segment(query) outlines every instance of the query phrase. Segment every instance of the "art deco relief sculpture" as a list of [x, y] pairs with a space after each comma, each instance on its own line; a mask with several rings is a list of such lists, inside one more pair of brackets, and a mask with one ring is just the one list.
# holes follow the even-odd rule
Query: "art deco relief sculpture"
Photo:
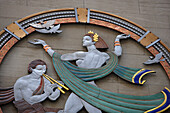
[[[122, 53], [122, 49], [119, 40], [128, 38], [130, 36], [121, 34], [116, 37], [115, 44], [115, 51], [111, 53], [101, 52], [98, 50], [106, 50], [108, 47], [102, 38], [96, 33], [89, 31], [83, 38], [83, 46], [87, 48], [87, 52], [81, 51], [61, 55], [53, 50], [47, 45], [45, 41], [38, 39], [34, 39], [34, 41], [28, 41], [32, 44], [41, 44], [46, 52], [52, 57], [53, 64], [56, 71], [59, 76], [64, 83], [73, 91], [68, 98], [66, 102], [65, 106], [63, 110], [59, 110], [57, 107], [52, 109], [47, 109], [43, 107], [40, 103], [47, 98], [54, 101], [60, 96], [60, 91], [64, 92], [59, 85], [53, 83], [50, 77], [45, 75], [46, 70], [47, 66], [45, 62], [40, 60], [36, 60], [31, 62], [28, 69], [29, 75], [23, 76], [17, 80], [14, 86], [14, 95], [15, 99], [14, 103], [20, 113], [29, 112], [45, 112], [50, 111], [61, 113], [77, 113], [84, 106], [86, 110], [90, 113], [101, 113], [102, 111], [114, 113], [124, 112], [141, 113], [144, 111], [155, 109], [155, 107], [161, 104], [164, 96], [168, 98], [169, 93], [167, 87], [161, 92], [165, 93], [158, 93], [154, 95], [144, 96], [139, 96], [125, 95], [107, 91], [99, 88], [93, 81], [109, 75], [109, 73], [113, 72], [122, 78], [130, 82], [137, 84], [144, 84], [145, 80], [143, 82], [141, 79], [145, 74], [153, 72], [153, 71], [145, 69], [129, 68], [117, 64], [118, 60], [117, 56], [120, 56]], [[74, 65], [69, 62], [67, 62], [71, 60], [75, 60], [77, 66]]]
[[[145, 40], [144, 36], [145, 37], [149, 31], [142, 36], [138, 38], [134, 34], [133, 30], [127, 32], [127, 30], [120, 28], [122, 27], [110, 25], [102, 22], [100, 25], [107, 25], [115, 30], [119, 30], [120, 32], [125, 33], [117, 36], [114, 43], [114, 51], [110, 52], [102, 52], [99, 50], [105, 51], [108, 47], [104, 41], [99, 34], [90, 31], [85, 35], [83, 37], [83, 46], [87, 48], [87, 51], [79, 51], [77, 52], [64, 54], [62, 55], [56, 52], [44, 41], [40, 39], [34, 39], [34, 41], [28, 41], [32, 44], [38, 45], [38, 44], [42, 45], [44, 50], [51, 56], [54, 68], [60, 78], [64, 83], [67, 87], [63, 86], [62, 82], [58, 85], [54, 83], [55, 81], [50, 77], [45, 74], [47, 67], [44, 61], [38, 60], [31, 62], [28, 69], [29, 75], [23, 76], [17, 80], [14, 86], [14, 95], [15, 99], [14, 103], [17, 108], [19, 112], [47, 112], [70, 113], [76, 113], [84, 107], [90, 113], [101, 113], [102, 111], [110, 113], [143, 113], [143, 112], [147, 113], [162, 112], [170, 107], [170, 101], [169, 103], [170, 93], [169, 89], [165, 87], [165, 89], [157, 94], [145, 96], [138, 96], [121, 94], [108, 91], [102, 89], [97, 86], [94, 81], [102, 78], [108, 75], [113, 72], [114, 73], [123, 79], [136, 85], [142, 85], [147, 81], [142, 79], [143, 76], [154, 71], [146, 69], [126, 67], [118, 64], [118, 56], [122, 56], [122, 48], [120, 44], [120, 40], [129, 38], [131, 36], [139, 42]], [[79, 8], [75, 8], [75, 13], [76, 17], [70, 19], [64, 18], [57, 20], [47, 19], [48, 21], [43, 22], [39, 20], [33, 24], [28, 23], [28, 25], [23, 27], [27, 28], [26, 34], [32, 33], [34, 31], [45, 33], [60, 33], [63, 31], [59, 30], [60, 24], [74, 21], [79, 22], [79, 17], [83, 15], [77, 15], [76, 12]], [[72, 91], [65, 104], [64, 110], [59, 110], [57, 107], [53, 109], [46, 109], [39, 103], [48, 98], [54, 102], [60, 95], [60, 91], [63, 93], [62, 87], [68, 90], [68, 88]], [[87, 19], [89, 24], [90, 21], [96, 23], [101, 21], [94, 21], [90, 20], [90, 10], [88, 10], [89, 17]], [[13, 34], [15, 33], [7, 29], [4, 29], [8, 32], [15, 37], [20, 38]], [[156, 63], [161, 61], [160, 59], [163, 55], [158, 55], [156, 62]], [[76, 65], [69, 62], [70, 61], [75, 61]], [[151, 42], [151, 45], [146, 45], [147, 48], [153, 45]], [[2, 103], [9, 101], [4, 99]], [[125, 21], [119, 21], [120, 23]], [[141, 29], [135, 29], [138, 31]], [[57, 83], [60, 81], [56, 81]], [[17, 22], [14, 23], [18, 24]]]
[[[100, 52], [100, 51], [96, 49], [107, 49], [108, 47], [106, 43], [104, 41], [98, 34], [91, 31], [83, 37], [83, 46], [87, 48], [87, 52], [79, 51], [80, 52], [71, 53], [60, 55], [54, 51], [47, 45], [45, 41], [39, 39], [35, 39], [34, 42], [30, 40], [30, 43], [35, 44], [41, 44], [47, 53], [52, 57], [53, 57], [53, 63], [55, 68], [59, 75], [61, 73], [61, 75], [65, 83], [73, 82], [72, 80], [64, 78], [63, 74], [64, 74], [65, 72], [69, 75], [69, 72], [64, 71], [61, 67], [62, 64], [59, 64], [59, 60], [63, 61], [61, 62], [72, 60], [76, 60], [76, 63], [79, 68], [76, 68], [79, 70], [74, 71], [74, 66], [71, 65], [66, 62], [64, 64], [69, 70], [79, 78], [85, 81], [87, 81], [87, 83], [82, 82], [85, 85], [90, 85], [90, 87], [94, 87], [97, 91], [99, 89], [94, 82], [94, 80], [101, 78], [104, 76], [108, 75], [113, 69], [109, 69], [109, 71], [104, 73], [105, 72], [97, 74], [98, 72], [95, 73], [96, 69], [99, 70], [103, 70], [99, 68], [101, 68], [103, 64], [107, 61], [107, 66], [109, 65], [109, 61], [112, 62], [109, 67], [115, 68], [114, 70], [113, 72], [120, 76], [126, 80], [127, 78], [120, 73], [124, 73], [128, 71], [135, 74], [136, 72], [136, 75], [140, 76], [142, 75], [137, 72], [139, 71], [143, 73], [143, 74], [152, 72], [154, 71], [143, 69], [136, 69], [125, 67], [118, 65], [116, 68], [115, 67], [117, 64], [116, 56], [111, 56], [113, 55], [104, 52]], [[102, 111], [97, 108], [99, 108], [103, 110], [106, 108], [100, 108], [97, 104], [97, 103], [90, 102], [90, 100], [83, 96], [80, 92], [76, 93], [76, 91], [72, 90], [75, 93], [71, 93], [65, 105], [64, 110], [60, 110], [59, 113], [75, 113], [77, 112], [84, 106], [89, 113], [99, 113]], [[115, 45], [115, 54], [116, 52], [119, 57], [122, 53], [122, 49], [120, 43]], [[120, 39], [128, 38], [130, 36], [126, 35], [121, 34], [123, 35], [118, 35], [115, 41], [117, 44]], [[135, 81], [130, 81], [136, 83], [141, 84], [145, 83], [140, 80], [137, 83], [136, 79]], [[90, 72], [94, 74], [88, 74], [89, 69], [92, 69], [94, 72]], [[72, 86], [72, 87], [76, 87], [79, 83], [77, 83]], [[140, 111], [136, 110], [131, 110], [129, 111], [135, 112]], [[114, 61], [110, 61], [109, 59], [115, 59]], [[59, 72], [61, 69], [64, 73]], [[85, 89], [82, 86], [81, 89]], [[66, 82], [65, 80], [70, 80]], [[105, 68], [104, 71], [108, 68]], [[77, 81], [76, 79], [75, 77], [75, 81]], [[128, 74], [124, 74], [127, 75], [128, 77]], [[109, 108], [108, 111], [110, 112]], [[81, 95], [77, 95], [77, 94], [79, 94]], [[126, 110], [125, 107], [124, 110]], [[89, 90], [87, 93], [88, 94]]]

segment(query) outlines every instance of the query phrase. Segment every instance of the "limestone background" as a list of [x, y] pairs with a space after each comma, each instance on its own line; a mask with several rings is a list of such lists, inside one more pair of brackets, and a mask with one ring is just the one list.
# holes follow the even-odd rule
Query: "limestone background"
[[[73, 7], [87, 8], [99, 10], [115, 14], [121, 16], [130, 20], [142, 26], [156, 35], [170, 48], [170, 0], [0, 0], [0, 30], [1, 30], [13, 22], [24, 17], [38, 12], [52, 9], [63, 8], [75, 8]], [[84, 34], [91, 30], [98, 33], [106, 42], [109, 46], [109, 51], [113, 51], [113, 42], [116, 36], [120, 33], [107, 28], [92, 25], [78, 24], [62, 24], [60, 29], [64, 31], [60, 34], [42, 34], [34, 32], [17, 43], [9, 52], [4, 59], [0, 66], [0, 87], [6, 87], [13, 86], [15, 82], [18, 78], [27, 74], [27, 69], [28, 65], [32, 60], [37, 59], [41, 59], [47, 62], [48, 68], [47, 74], [51, 76], [56, 79], [60, 79], [56, 75], [51, 62], [51, 58], [47, 54], [42, 48], [41, 46], [35, 46], [27, 43], [28, 40], [32, 40], [36, 38], [42, 39], [46, 41], [54, 50], [61, 53], [65, 53], [77, 51], [81, 50], [86, 51], [82, 46], [82, 38]], [[141, 63], [145, 62], [151, 54], [143, 47], [136, 42], [132, 39], [125, 40], [121, 40], [121, 44], [123, 48], [123, 55], [119, 59], [119, 64], [136, 68], [146, 68], [151, 69], [157, 72], [144, 77], [147, 81], [143, 86], [135, 85], [125, 81], [118, 77], [114, 73], [102, 79], [95, 81], [98, 87], [111, 91], [119, 93], [134, 95], [148, 95], [157, 93], [161, 91], [165, 86], [170, 88], [170, 82], [166, 74], [160, 64], [150, 65], [152, 66], [146, 66]], [[70, 91], [64, 95], [62, 94], [58, 100], [54, 102], [47, 100], [43, 102], [44, 106], [53, 107], [63, 108], [68, 96], [70, 93]], [[3, 113], [18, 113], [12, 103], [2, 106]], [[86, 113], [86, 110], [81, 110], [80, 113]]]

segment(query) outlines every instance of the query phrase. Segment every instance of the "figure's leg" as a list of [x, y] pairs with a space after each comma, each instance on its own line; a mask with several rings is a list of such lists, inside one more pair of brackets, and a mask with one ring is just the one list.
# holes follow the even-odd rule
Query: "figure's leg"
[[[93, 106], [82, 99], [81, 100], [83, 104], [83, 105], [88, 112], [91, 113], [102, 113], [101, 110]], [[97, 86], [94, 81], [92, 81], [88, 82], [88, 83], [97, 87]]]
[[65, 105], [64, 110], [57, 112], [60, 113], [76, 113], [80, 110], [82, 109], [83, 105], [80, 98], [76, 95], [73, 93], [71, 93], [67, 100]]
[[99, 109], [93, 106], [85, 101], [81, 99], [82, 102], [85, 108], [88, 112], [89, 113], [101, 113], [103, 112]]

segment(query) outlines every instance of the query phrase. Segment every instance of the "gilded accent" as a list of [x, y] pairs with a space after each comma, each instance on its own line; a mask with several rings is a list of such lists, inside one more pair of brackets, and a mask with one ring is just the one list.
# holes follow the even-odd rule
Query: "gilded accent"
[[67, 90], [68, 90], [70, 89], [65, 86], [61, 84], [57, 81], [55, 80], [51, 77], [47, 75], [44, 74], [42, 75], [47, 77], [59, 85]]
[[149, 71], [144, 73], [140, 76], [139, 81], [140, 82], [138, 83], [143, 84], [147, 81], [145, 80], [144, 80], [141, 82], [142, 77], [147, 74], [149, 73], [156, 72], [154, 71]]
[[51, 82], [51, 84], [54, 84], [54, 82], [49, 79], [44, 73], [43, 75], [47, 80]]
[[93, 37], [93, 41], [96, 42], [98, 41], [98, 36], [99, 36], [96, 32]]
[[0, 35], [2, 35], [5, 31], [6, 30], [2, 30], [1, 32], [0, 30]]
[[90, 30], [88, 33], [90, 34], [94, 34], [94, 32]]
[[146, 69], [142, 69], [140, 70], [134, 74], [134, 76], [132, 78], [132, 82], [135, 83], [134, 78], [135, 80], [136, 75], [142, 71]]
[[88, 9], [86, 8], [77, 8], [77, 11], [78, 21], [83, 23], [87, 23]]
[[[49, 76], [44, 74], [43, 75], [47, 80], [51, 82], [51, 84], [56, 84], [51, 80], [50, 80]], [[62, 89], [58, 87], [57, 89], [59, 89], [64, 95], [65, 93]]]
[[21, 38], [25, 37], [27, 35], [14, 21], [13, 23], [6, 27], [9, 31], [18, 37]]
[[167, 87], [164, 88], [170, 92], [170, 88], [169, 90]]
[[149, 45], [155, 41], [159, 39], [157, 36], [150, 32], [151, 33], [148, 33], [140, 42], [144, 47], [145, 45], [145, 47]]

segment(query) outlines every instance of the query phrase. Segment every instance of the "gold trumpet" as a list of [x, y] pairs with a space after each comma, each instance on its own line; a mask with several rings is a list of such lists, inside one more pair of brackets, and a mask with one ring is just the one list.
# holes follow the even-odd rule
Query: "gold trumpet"
[[[53, 84], [54, 84], [54, 82], [61, 86], [62, 87], [67, 90], [69, 90], [69, 88], [68, 88], [57, 81], [51, 77], [47, 75], [43, 74], [43, 76]], [[59, 91], [60, 90], [64, 95], [65, 93], [62, 89], [58, 87]]]

